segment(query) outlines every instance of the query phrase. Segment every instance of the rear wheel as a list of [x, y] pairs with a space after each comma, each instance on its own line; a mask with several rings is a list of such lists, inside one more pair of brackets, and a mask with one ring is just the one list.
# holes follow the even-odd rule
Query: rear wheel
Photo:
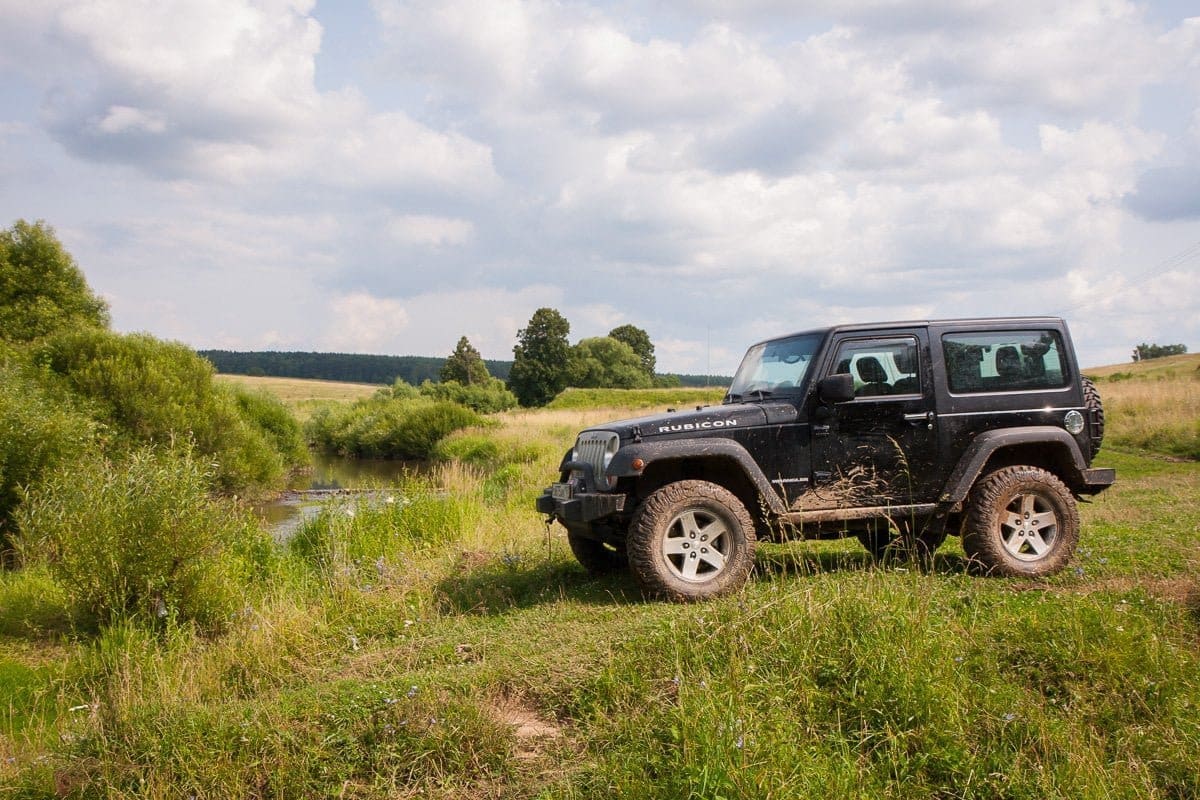
[[737, 589], [746, 582], [754, 562], [755, 532], [753, 520], [739, 499], [721, 486], [701, 480], [685, 480], [669, 484], [650, 494], [638, 508], [633, 517], [627, 541], [630, 568], [640, 585], [650, 593], [678, 600], [701, 600]]
[[1073, 553], [1079, 538], [1079, 517], [1074, 497], [1058, 478], [1045, 470], [1030, 466], [1014, 466], [995, 471], [981, 479], [971, 491], [963, 534], [963, 547], [970, 559], [985, 572], [996, 575], [1037, 577], [1053, 574], [1065, 566]]

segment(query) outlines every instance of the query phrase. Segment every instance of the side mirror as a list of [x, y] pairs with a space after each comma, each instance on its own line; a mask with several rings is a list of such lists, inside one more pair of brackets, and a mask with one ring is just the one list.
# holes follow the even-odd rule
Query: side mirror
[[817, 393], [820, 400], [827, 403], [840, 403], [855, 399], [855, 390], [853, 377], [848, 373], [840, 373], [825, 377], [819, 382]]

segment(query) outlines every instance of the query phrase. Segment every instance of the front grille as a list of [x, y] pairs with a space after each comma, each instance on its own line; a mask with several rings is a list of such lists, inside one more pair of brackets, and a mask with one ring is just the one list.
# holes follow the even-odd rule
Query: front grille
[[616, 433], [604, 431], [582, 433], [577, 439], [574, 456], [575, 460], [586, 462], [593, 467], [593, 472], [598, 488], [602, 488], [606, 485], [605, 476], [605, 470], [608, 458], [616, 452], [618, 437]]

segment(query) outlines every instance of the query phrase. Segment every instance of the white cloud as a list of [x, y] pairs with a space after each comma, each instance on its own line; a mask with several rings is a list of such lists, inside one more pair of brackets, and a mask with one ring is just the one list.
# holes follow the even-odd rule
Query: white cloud
[[388, 233], [399, 243], [407, 245], [415, 245], [431, 247], [462, 245], [470, 239], [474, 231], [473, 224], [468, 220], [440, 217], [429, 215], [406, 215], [393, 218], [388, 226]]
[[403, 303], [393, 299], [375, 297], [366, 292], [356, 292], [334, 298], [330, 304], [330, 318], [322, 339], [325, 346], [336, 352], [358, 352], [377, 353], [382, 352], [397, 339], [397, 334], [409, 325], [409, 314]]

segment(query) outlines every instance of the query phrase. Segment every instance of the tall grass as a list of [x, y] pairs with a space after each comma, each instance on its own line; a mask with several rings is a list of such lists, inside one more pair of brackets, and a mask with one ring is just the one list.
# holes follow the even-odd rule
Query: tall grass
[[1105, 407], [1107, 430], [1105, 443], [1113, 446], [1161, 453], [1200, 461], [1200, 361], [1196, 361], [1197, 367], [1189, 369], [1181, 368], [1156, 370], [1144, 379], [1132, 372], [1118, 372], [1097, 381]]

